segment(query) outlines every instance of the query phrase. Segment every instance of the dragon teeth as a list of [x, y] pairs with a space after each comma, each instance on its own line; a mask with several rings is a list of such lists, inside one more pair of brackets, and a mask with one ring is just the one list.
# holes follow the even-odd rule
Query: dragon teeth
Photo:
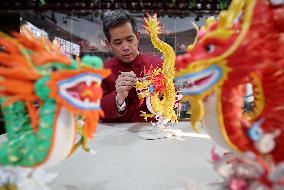
[[88, 78], [86, 81], [87, 86], [90, 87], [92, 82], [92, 80]]
[[85, 104], [89, 104], [90, 102], [91, 101], [87, 98], [85, 98], [84, 101]]

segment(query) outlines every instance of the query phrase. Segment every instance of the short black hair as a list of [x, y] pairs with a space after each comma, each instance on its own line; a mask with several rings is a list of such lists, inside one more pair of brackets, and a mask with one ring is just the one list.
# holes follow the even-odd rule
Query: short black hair
[[136, 21], [130, 12], [126, 10], [117, 10], [107, 13], [103, 20], [103, 29], [105, 36], [108, 40], [110, 40], [110, 36], [109, 29], [125, 23], [130, 22], [132, 26], [133, 32], [136, 33], [138, 32], [137, 24]]

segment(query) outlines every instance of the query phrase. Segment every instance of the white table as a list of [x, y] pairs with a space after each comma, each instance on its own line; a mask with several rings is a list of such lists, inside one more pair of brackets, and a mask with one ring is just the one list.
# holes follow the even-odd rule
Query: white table
[[[212, 141], [203, 130], [200, 134], [194, 133], [189, 122], [181, 122], [177, 125], [172, 126], [173, 129], [182, 131], [180, 138], [176, 138], [155, 140], [144, 140], [138, 137], [138, 132], [145, 129], [145, 125], [150, 125], [147, 123], [99, 124], [94, 138], [89, 144], [96, 150], [96, 155], [91, 155], [85, 152], [80, 149], [70, 158], [58, 165], [50, 169], [51, 172], [57, 172], [58, 176], [50, 186], [53, 190], [186, 190], [186, 184], [194, 181], [197, 185], [197, 189], [214, 189], [208, 186], [209, 183], [218, 182], [220, 179], [213, 169], [209, 162], [210, 158], [210, 151], [213, 145]], [[221, 153], [223, 149], [217, 146], [217, 151]]]

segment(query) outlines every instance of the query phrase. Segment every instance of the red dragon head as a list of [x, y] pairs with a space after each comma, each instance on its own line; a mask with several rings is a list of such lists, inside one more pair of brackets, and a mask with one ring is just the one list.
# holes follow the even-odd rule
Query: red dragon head
[[[284, 123], [279, 120], [284, 113], [282, 107], [284, 100], [278, 94], [283, 94], [284, 90], [283, 85], [284, 73], [283, 69], [284, 61], [284, 57], [283, 50], [284, 46], [281, 28], [277, 26], [279, 18], [275, 16], [276, 8], [278, 16], [280, 10], [284, 11], [284, 7], [281, 9], [270, 4], [268, 0], [233, 0], [228, 10], [220, 12], [218, 20], [208, 18], [204, 26], [198, 32], [195, 42], [189, 46], [185, 54], [177, 57], [176, 62], [176, 82], [189, 84], [180, 91], [185, 96], [189, 96], [191, 103], [192, 112], [191, 121], [195, 128], [197, 122], [203, 118], [208, 132], [218, 143], [237, 151], [244, 151], [249, 150], [261, 155], [272, 155], [273, 159], [277, 161], [284, 160], [284, 145], [281, 141], [284, 137], [283, 133]], [[243, 107], [244, 85], [249, 82], [253, 84], [254, 105], [253, 112], [249, 117], [243, 113]], [[268, 134], [272, 138], [266, 138]]]

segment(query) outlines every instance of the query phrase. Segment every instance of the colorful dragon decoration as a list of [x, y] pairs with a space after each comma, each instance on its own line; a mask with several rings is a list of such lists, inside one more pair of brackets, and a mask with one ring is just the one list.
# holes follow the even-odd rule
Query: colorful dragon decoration
[[100, 107], [100, 99], [102, 96], [102, 90], [100, 86], [102, 79], [109, 75], [110, 71], [102, 68], [102, 62], [98, 57], [84, 56], [81, 61], [79, 59], [75, 60], [61, 52], [59, 45], [56, 43], [52, 43], [46, 38], [36, 39], [27, 28], [22, 27], [21, 30], [23, 34], [13, 33], [13, 37], [0, 33], [0, 98], [2, 111], [4, 116], [5, 126], [7, 134], [7, 140], [0, 144], [0, 166], [21, 166], [29, 168], [47, 167], [55, 164], [67, 158], [75, 144], [76, 126], [76, 119], [79, 118], [84, 121], [84, 127], [80, 128], [82, 136], [86, 139], [91, 138], [96, 128], [96, 124], [103, 113]]
[[[271, 164], [275, 164], [284, 161], [284, 123], [283, 119], [284, 111], [284, 99], [282, 95], [284, 91], [284, 42], [283, 38], [284, 26], [284, 7], [283, 2], [278, 4], [270, 2], [267, 0], [233, 0], [228, 10], [220, 12], [218, 21], [208, 17], [205, 25], [198, 32], [196, 40], [193, 44], [188, 46], [187, 52], [183, 55], [177, 57], [176, 64], [176, 81], [181, 82], [191, 82], [180, 92], [185, 96], [189, 96], [191, 102], [192, 112], [191, 120], [194, 127], [197, 128], [197, 122], [203, 118], [206, 130], [216, 142], [226, 147], [239, 152], [251, 151]], [[243, 107], [244, 87], [247, 82], [253, 85], [254, 106], [252, 114], [247, 114], [243, 112]]]
[[164, 56], [164, 60], [162, 68], [154, 69], [150, 67], [148, 71], [144, 71], [145, 76], [139, 80], [136, 84], [136, 90], [140, 99], [146, 98], [147, 107], [151, 114], [141, 113], [145, 118], [150, 117], [156, 117], [158, 120], [162, 118], [162, 120], [174, 122], [177, 121], [177, 117], [175, 113], [174, 108], [176, 100], [176, 93], [174, 85], [173, 80], [175, 76], [175, 71], [174, 67], [175, 63], [175, 53], [172, 47], [166, 43], [160, 40], [158, 36], [160, 33], [161, 28], [158, 21], [156, 13], [152, 18], [148, 13], [148, 20], [144, 17], [145, 23], [145, 28], [148, 32], [150, 36], [151, 41], [155, 48], [159, 50]]

